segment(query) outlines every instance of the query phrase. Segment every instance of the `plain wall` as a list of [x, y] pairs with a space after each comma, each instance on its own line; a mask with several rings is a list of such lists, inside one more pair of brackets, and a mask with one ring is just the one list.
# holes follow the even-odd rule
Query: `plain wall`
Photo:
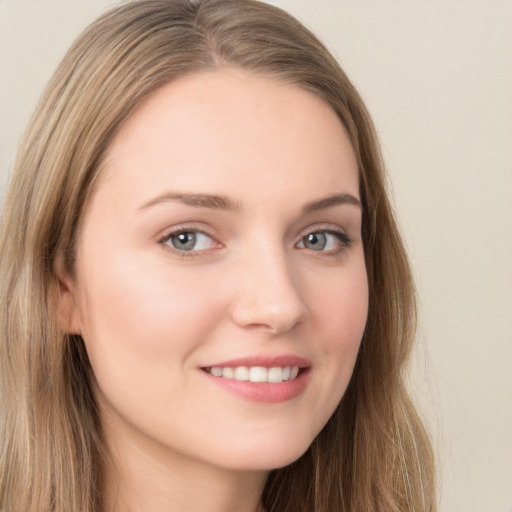
[[[335, 54], [364, 97], [377, 125], [392, 182], [397, 210], [416, 273], [420, 299], [421, 319], [411, 383], [434, 437], [440, 466], [441, 512], [512, 512], [512, 2], [495, 0], [391, 1], [282, 0], [270, 2], [290, 10], [315, 31]], [[104, 0], [0, 0], [0, 200], [4, 197], [7, 180], [12, 167], [17, 142], [44, 85], [70, 43], [86, 25], [115, 2]]]

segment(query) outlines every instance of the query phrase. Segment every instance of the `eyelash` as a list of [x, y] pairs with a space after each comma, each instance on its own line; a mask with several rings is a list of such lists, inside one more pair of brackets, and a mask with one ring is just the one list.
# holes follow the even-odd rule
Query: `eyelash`
[[158, 243], [162, 245], [165, 250], [173, 254], [183, 258], [199, 257], [203, 256], [207, 253], [208, 249], [200, 250], [193, 250], [187, 251], [178, 249], [167, 244], [173, 237], [177, 237], [181, 234], [188, 234], [190, 233], [203, 235], [208, 237], [212, 240], [212, 244], [222, 247], [222, 244], [216, 240], [214, 236], [206, 231], [192, 226], [189, 227], [183, 226], [179, 228], [168, 232], [158, 240]]
[[[193, 227], [182, 226], [182, 227], [167, 233], [158, 240], [158, 243], [162, 245], [165, 250], [183, 258], [196, 258], [206, 255], [209, 249], [195, 250], [181, 250], [171, 246], [167, 242], [181, 234], [196, 234], [207, 236], [212, 240], [212, 244], [222, 247], [222, 244], [216, 240], [214, 236], [206, 231]], [[295, 247], [299, 244], [303, 243], [308, 236], [322, 234], [334, 236], [341, 245], [333, 250], [324, 251], [322, 250], [316, 251], [310, 248], [310, 252], [317, 257], [336, 257], [350, 248], [354, 241], [349, 235], [342, 230], [330, 229], [320, 227], [307, 232], [299, 238], [299, 242], [296, 242]], [[299, 250], [308, 250], [308, 247], [300, 247]]]
[[[313, 249], [309, 250], [317, 257], [335, 257], [340, 255], [350, 248], [354, 241], [347, 233], [340, 229], [324, 228], [319, 228], [308, 232], [300, 238], [296, 245], [300, 243], [303, 243], [308, 236], [321, 234], [330, 235], [336, 238], [340, 245], [332, 250], [322, 251], [324, 250], [316, 251]], [[308, 248], [304, 247], [300, 249], [306, 250]]]

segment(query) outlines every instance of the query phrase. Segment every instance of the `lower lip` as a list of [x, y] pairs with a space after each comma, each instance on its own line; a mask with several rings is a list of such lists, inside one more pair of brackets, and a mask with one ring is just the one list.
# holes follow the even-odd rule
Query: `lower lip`
[[203, 373], [215, 383], [230, 392], [250, 401], [266, 403], [279, 403], [291, 400], [301, 394], [304, 390], [309, 380], [309, 368], [307, 369], [301, 369], [300, 373], [295, 379], [278, 383], [241, 381], [220, 377], [216, 377], [206, 372]]

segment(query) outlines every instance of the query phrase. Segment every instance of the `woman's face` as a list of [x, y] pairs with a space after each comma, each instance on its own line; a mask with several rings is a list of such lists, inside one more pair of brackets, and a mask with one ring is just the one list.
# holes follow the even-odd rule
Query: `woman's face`
[[160, 89], [126, 122], [109, 149], [103, 170], [88, 206], [78, 240], [76, 280], [69, 283], [69, 331], [82, 333], [96, 379], [95, 389], [107, 435], [134, 448], [174, 460], [193, 461], [223, 468], [265, 470], [289, 464], [304, 452], [335, 410], [351, 377], [367, 316], [368, 293], [361, 232], [358, 173], [352, 147], [338, 118], [326, 104], [309, 93], [290, 85], [239, 72], [227, 70], [185, 77]]

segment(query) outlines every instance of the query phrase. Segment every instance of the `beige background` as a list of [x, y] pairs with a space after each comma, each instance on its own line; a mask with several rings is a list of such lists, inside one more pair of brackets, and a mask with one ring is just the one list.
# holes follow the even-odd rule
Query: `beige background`
[[[479, 0], [413, 1], [284, 0], [272, 2], [293, 12], [325, 40], [358, 87], [369, 106], [379, 130], [396, 197], [396, 204], [415, 268], [421, 300], [421, 323], [412, 383], [434, 435], [440, 460], [441, 512], [512, 512], [512, 1]], [[105, 0], [0, 0], [0, 200], [4, 195], [17, 141], [43, 86], [71, 41], [87, 23], [115, 2]]]

